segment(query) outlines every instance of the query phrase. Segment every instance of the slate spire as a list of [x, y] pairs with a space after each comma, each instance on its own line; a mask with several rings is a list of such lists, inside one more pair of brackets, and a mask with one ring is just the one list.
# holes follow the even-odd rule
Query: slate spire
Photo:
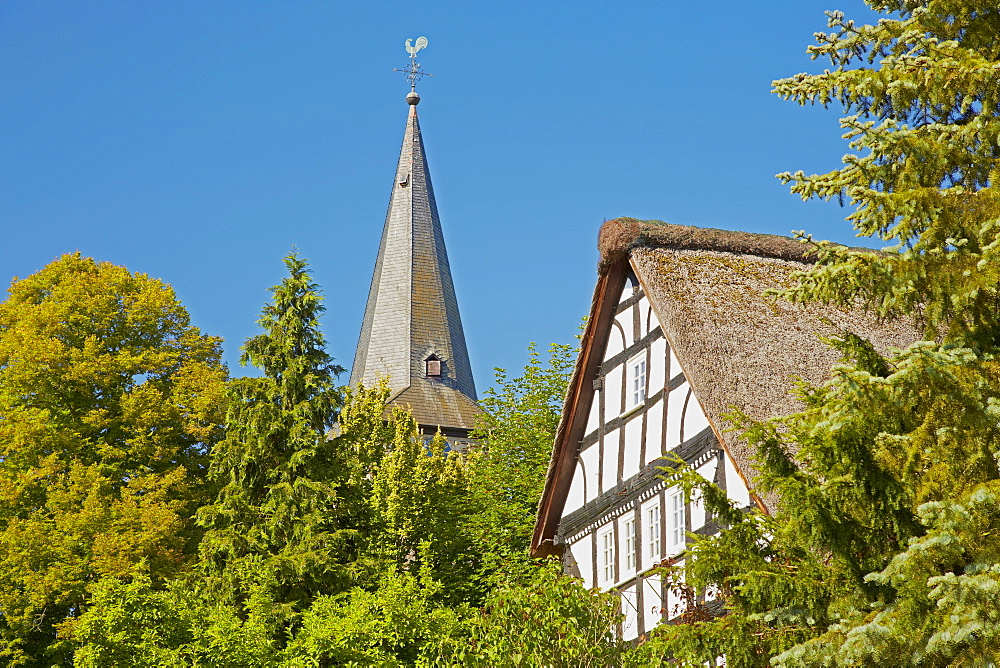
[[445, 436], [466, 437], [481, 410], [476, 404], [476, 393], [464, 335], [417, 116], [418, 95], [413, 91], [408, 95], [409, 113], [359, 341], [351, 373], [350, 384], [374, 385], [380, 375], [387, 377], [391, 391], [390, 404], [409, 406], [423, 432], [434, 433], [439, 427]]

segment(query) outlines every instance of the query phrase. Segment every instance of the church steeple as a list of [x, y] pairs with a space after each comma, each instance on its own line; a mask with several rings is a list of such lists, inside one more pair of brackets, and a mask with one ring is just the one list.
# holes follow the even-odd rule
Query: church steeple
[[379, 376], [387, 377], [391, 391], [390, 403], [409, 407], [424, 433], [432, 433], [439, 428], [445, 436], [465, 437], [481, 411], [477, 405], [475, 387], [417, 115], [418, 94], [413, 89], [407, 97], [409, 112], [360, 337], [350, 377], [351, 384], [374, 385]]

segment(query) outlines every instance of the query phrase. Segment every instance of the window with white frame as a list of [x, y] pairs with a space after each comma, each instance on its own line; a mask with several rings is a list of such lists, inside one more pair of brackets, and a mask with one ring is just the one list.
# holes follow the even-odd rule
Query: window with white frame
[[647, 542], [647, 555], [650, 560], [650, 565], [659, 560], [661, 555], [661, 532], [660, 507], [658, 503], [651, 506], [646, 509]]
[[669, 496], [669, 522], [671, 543], [674, 548], [683, 548], [685, 544], [686, 533], [685, 514], [685, 500], [683, 490], [677, 489]]
[[632, 359], [629, 363], [629, 385], [630, 407], [634, 407], [642, 404], [646, 398], [646, 356], [644, 351], [642, 354]]
[[635, 570], [636, 560], [635, 548], [636, 524], [634, 517], [625, 520], [623, 527], [624, 539], [624, 545], [625, 569], [631, 573]]
[[600, 557], [601, 555], [600, 568], [600, 573], [603, 583], [614, 583], [615, 575], [615, 560], [614, 537], [613, 529], [609, 529], [599, 535]]

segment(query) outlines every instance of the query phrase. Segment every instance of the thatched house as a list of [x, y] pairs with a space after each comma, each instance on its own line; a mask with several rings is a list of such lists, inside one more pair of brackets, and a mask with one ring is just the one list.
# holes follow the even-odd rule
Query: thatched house
[[690, 534], [712, 533], [718, 530], [699, 503], [686, 503], [679, 489], [669, 487], [660, 474], [668, 453], [678, 455], [704, 477], [717, 483], [742, 507], [756, 506], [768, 513], [770, 501], [752, 494], [751, 452], [724, 417], [736, 407], [757, 420], [787, 414], [799, 407], [790, 390], [796, 378], [821, 383], [839, 356], [818, 338], [847, 330], [866, 336], [881, 350], [906, 346], [914, 336], [903, 328], [883, 326], [855, 310], [790, 303], [763, 296], [765, 290], [791, 286], [794, 272], [809, 268], [808, 246], [785, 237], [689, 227], [624, 218], [606, 222], [599, 233], [600, 266], [592, 307], [555, 442], [532, 544], [534, 555], [562, 554], [566, 570], [582, 577], [587, 586], [621, 591], [625, 616], [622, 635], [631, 639], [676, 614], [678, 603], [651, 569], [667, 558], [682, 561]]

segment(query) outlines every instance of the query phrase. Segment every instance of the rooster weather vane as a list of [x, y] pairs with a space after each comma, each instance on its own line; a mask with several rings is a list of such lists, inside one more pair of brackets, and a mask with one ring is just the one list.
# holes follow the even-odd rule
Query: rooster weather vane
[[416, 60], [416, 56], [419, 51], [427, 47], [428, 41], [426, 37], [420, 36], [413, 45], [413, 39], [407, 39], [405, 42], [405, 49], [410, 54], [408, 66], [404, 69], [393, 68], [393, 71], [404, 72], [411, 85], [411, 92], [415, 92], [416, 82], [420, 80], [423, 76], [433, 76], [433, 74], [421, 71], [421, 64]]

